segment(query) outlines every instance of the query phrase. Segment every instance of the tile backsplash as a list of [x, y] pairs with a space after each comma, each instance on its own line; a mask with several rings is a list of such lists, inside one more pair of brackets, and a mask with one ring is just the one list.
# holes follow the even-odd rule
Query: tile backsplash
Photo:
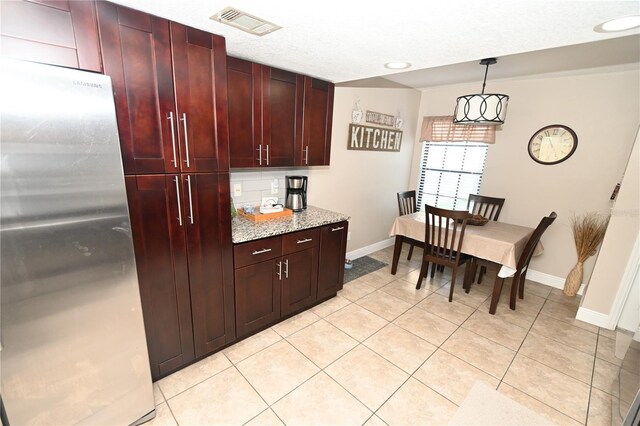
[[[240, 208], [247, 204], [254, 205], [259, 205], [263, 197], [278, 197], [278, 201], [284, 205], [285, 202], [286, 190], [285, 176], [308, 176], [308, 169], [285, 169], [279, 168], [277, 169], [249, 170], [245, 171], [237, 170], [230, 172], [230, 192], [236, 208]], [[271, 194], [272, 183], [277, 179], [278, 185], [278, 194]], [[234, 195], [234, 186], [240, 183], [242, 195], [238, 196]]]

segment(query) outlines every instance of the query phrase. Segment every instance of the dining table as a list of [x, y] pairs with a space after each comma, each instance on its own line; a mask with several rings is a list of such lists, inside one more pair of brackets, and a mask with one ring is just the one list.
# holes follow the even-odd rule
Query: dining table
[[[524, 226], [495, 221], [490, 221], [480, 226], [467, 224], [464, 234], [461, 251], [465, 254], [490, 261], [500, 265], [496, 280], [506, 278], [515, 274], [518, 260], [523, 251], [526, 244], [535, 229]], [[414, 213], [400, 216], [396, 218], [389, 232], [389, 236], [395, 236], [395, 242], [392, 265], [391, 274], [396, 274], [403, 242], [408, 239], [425, 242], [425, 231], [426, 215], [424, 211]], [[534, 251], [533, 256], [538, 256], [545, 250], [539, 242]], [[498, 301], [493, 299], [500, 296], [493, 294], [492, 301], [492, 306], [496, 306]]]

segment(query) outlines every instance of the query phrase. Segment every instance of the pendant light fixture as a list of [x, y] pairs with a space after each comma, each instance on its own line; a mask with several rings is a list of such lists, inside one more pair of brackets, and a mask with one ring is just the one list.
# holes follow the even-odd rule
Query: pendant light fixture
[[497, 63], [497, 58], [489, 58], [481, 60], [480, 64], [486, 66], [485, 74], [481, 94], [476, 94], [466, 95], [458, 97], [454, 114], [453, 124], [479, 125], [500, 125], [504, 123], [509, 96], [504, 94], [484, 93], [489, 65]]

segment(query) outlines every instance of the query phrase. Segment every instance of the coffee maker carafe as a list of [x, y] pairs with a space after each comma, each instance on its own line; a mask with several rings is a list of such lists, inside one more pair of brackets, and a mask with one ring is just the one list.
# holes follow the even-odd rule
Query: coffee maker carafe
[[286, 198], [285, 207], [289, 208], [295, 212], [301, 212], [307, 208], [307, 176], [285, 176], [286, 186]]

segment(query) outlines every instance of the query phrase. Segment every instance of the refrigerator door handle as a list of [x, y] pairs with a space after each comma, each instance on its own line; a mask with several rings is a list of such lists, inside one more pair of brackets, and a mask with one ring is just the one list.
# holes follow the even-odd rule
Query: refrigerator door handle
[[183, 121], [184, 132], [185, 140], [185, 148], [186, 160], [184, 160], [188, 169], [190, 167], [189, 148], [188, 133], [187, 122], [187, 118], [186, 113], [183, 113], [182, 116], [181, 121]]
[[192, 196], [191, 183], [190, 177], [188, 174], [187, 178], [188, 190], [189, 200], [189, 204], [190, 214], [189, 216], [190, 224], [194, 224]]
[[175, 175], [174, 180], [176, 188], [177, 203], [178, 217], [179, 225], [181, 226], [183, 225], [182, 221], [181, 204], [180, 197], [179, 178]]
[[167, 118], [170, 122], [171, 137], [172, 145], [173, 157], [172, 164], [173, 162], [175, 168], [179, 168], [178, 167], [176, 155], [175, 134], [174, 120], [173, 113], [171, 110]]

